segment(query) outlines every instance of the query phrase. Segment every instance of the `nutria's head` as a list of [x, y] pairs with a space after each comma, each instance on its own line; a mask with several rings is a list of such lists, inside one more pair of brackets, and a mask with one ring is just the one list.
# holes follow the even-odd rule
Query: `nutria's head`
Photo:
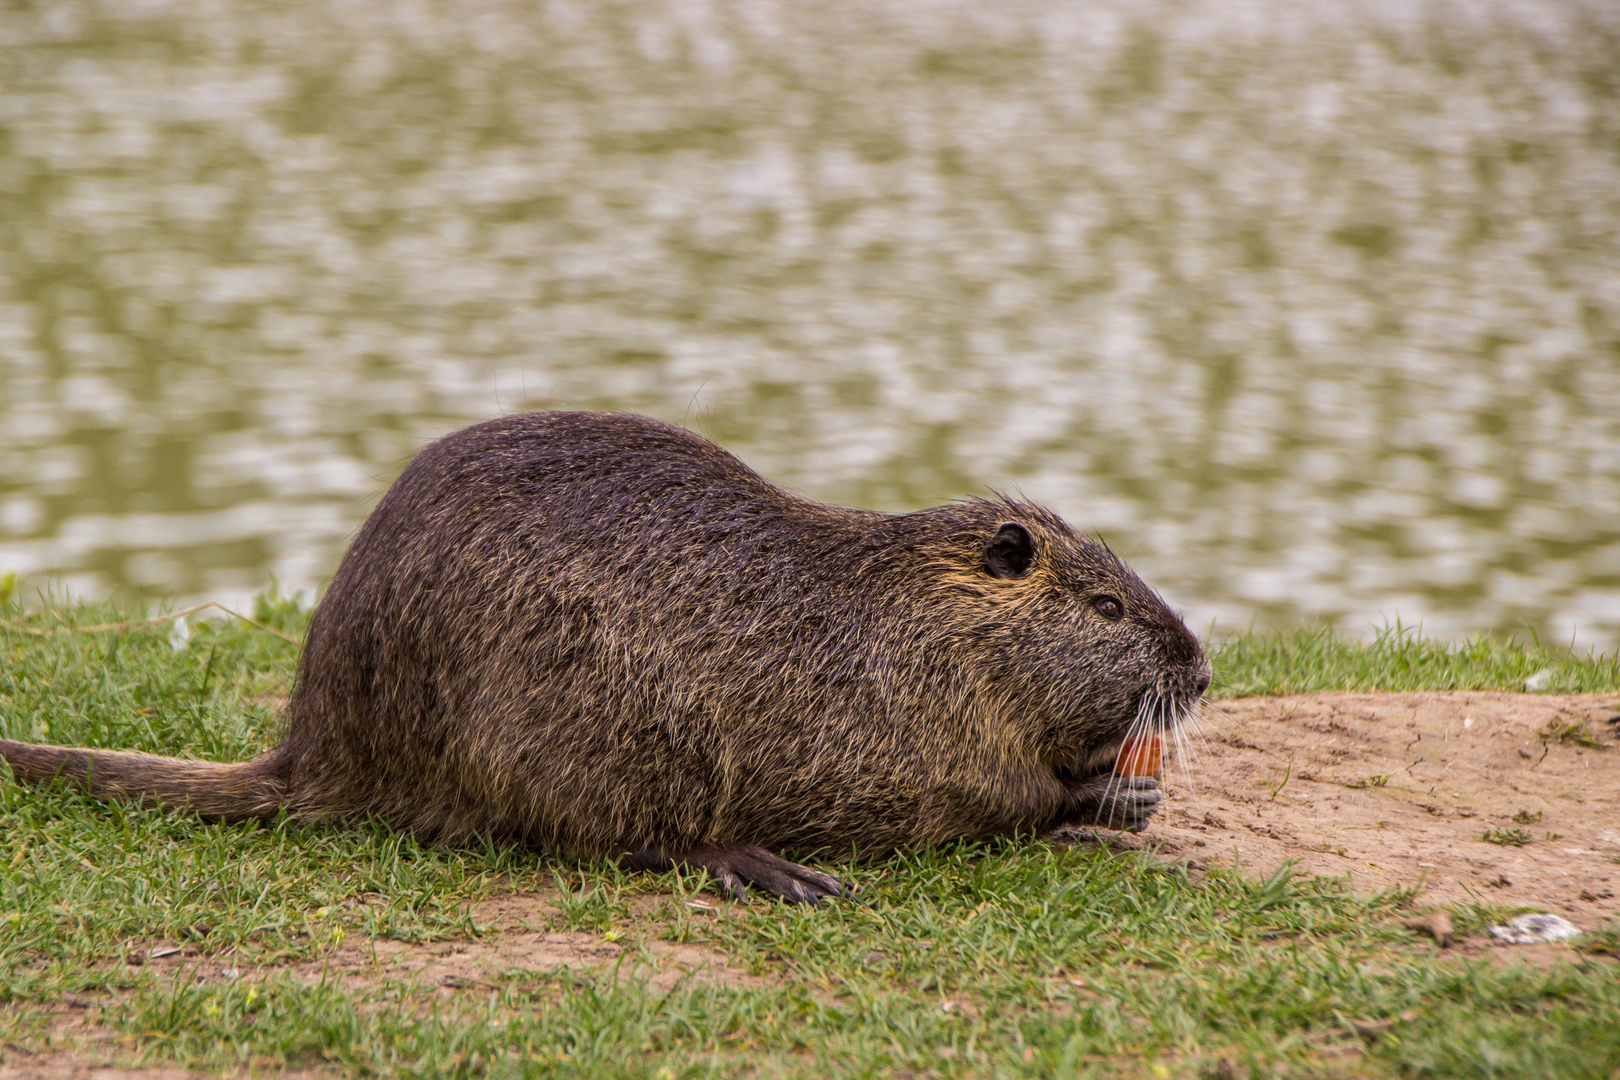
[[1055, 514], [1041, 507], [1009, 501], [968, 503], [973, 519], [952, 535], [950, 566], [942, 575], [959, 602], [966, 600], [974, 613], [966, 638], [983, 647], [973, 649], [991, 698], [1018, 730], [1027, 734], [1041, 758], [1058, 767], [1085, 767], [1108, 762], [1126, 734], [1168, 734], [1192, 714], [1211, 682], [1211, 665], [1196, 639], [1163, 600], [1101, 542], [1080, 534]]

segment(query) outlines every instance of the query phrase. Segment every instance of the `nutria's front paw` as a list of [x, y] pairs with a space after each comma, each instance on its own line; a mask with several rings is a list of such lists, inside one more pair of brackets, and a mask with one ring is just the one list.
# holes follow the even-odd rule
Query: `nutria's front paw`
[[1076, 800], [1076, 808], [1069, 816], [1069, 821], [1076, 824], [1102, 825], [1110, 828], [1133, 832], [1143, 830], [1165, 796], [1158, 779], [1150, 777], [1123, 777], [1109, 772], [1070, 784]]

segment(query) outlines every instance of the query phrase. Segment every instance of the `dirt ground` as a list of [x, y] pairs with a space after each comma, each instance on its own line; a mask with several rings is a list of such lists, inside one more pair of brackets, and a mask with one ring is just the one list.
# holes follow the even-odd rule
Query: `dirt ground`
[[1265, 875], [1289, 859], [1309, 873], [1350, 877], [1357, 889], [1422, 885], [1421, 903], [1440, 905], [1476, 901], [1538, 907], [1589, 930], [1620, 912], [1620, 696], [1565, 696], [1478, 692], [1389, 694], [1344, 693], [1216, 701], [1189, 758], [1170, 767], [1168, 808], [1138, 840], [1195, 865], [1219, 861]]
[[47, 1055], [34, 1056], [27, 1063], [0, 1065], [0, 1080], [127, 1080], [138, 1077], [142, 1080], [186, 1080], [199, 1075], [178, 1068], [125, 1068], [99, 1063], [94, 1057], [70, 1052], [60, 1052]]
[[[1450, 692], [1397, 694], [1330, 694], [1215, 702], [1184, 759], [1171, 763], [1166, 808], [1142, 835], [1079, 835], [1201, 868], [1218, 862], [1264, 876], [1290, 860], [1303, 872], [1350, 878], [1354, 888], [1421, 887], [1418, 906], [1481, 901], [1551, 911], [1588, 930], [1620, 914], [1620, 697]], [[740, 986], [761, 982], [709, 945], [652, 941], [639, 953], [596, 934], [552, 931], [549, 896], [505, 894], [475, 907], [473, 921], [493, 932], [476, 941], [412, 945], [395, 941], [348, 941], [320, 961], [296, 969], [313, 980], [336, 977], [351, 984], [412, 983], [429, 997], [486, 989], [503, 971], [625, 966], [625, 973], [666, 989], [684, 974]], [[195, 1075], [174, 1069], [109, 1067], [92, 1048], [111, 1039], [95, 1019], [97, 1001], [67, 1002], [50, 1023], [57, 1049], [37, 1054], [7, 1047], [0, 1080], [179, 1080]], [[200, 979], [250, 978], [263, 975], [164, 941], [147, 948], [152, 968]], [[724, 915], [726, 901], [642, 897], [636, 914], [667, 921], [670, 910], [683, 907], [695, 919]], [[1474, 939], [1468, 947], [1546, 964], [1567, 953], [1567, 945], [1493, 947], [1488, 939]], [[330, 1074], [262, 1070], [283, 1080]], [[110, 1058], [125, 1048], [107, 1045]]]

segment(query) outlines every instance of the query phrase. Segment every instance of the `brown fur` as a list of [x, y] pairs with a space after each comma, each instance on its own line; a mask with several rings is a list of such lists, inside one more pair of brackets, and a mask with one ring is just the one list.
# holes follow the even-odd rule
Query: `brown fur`
[[[281, 746], [253, 763], [225, 765], [0, 742], [17, 775], [35, 782], [60, 774], [110, 796], [154, 798], [216, 816], [379, 817], [423, 837], [452, 843], [485, 833], [581, 854], [637, 852], [642, 866], [684, 861], [732, 872], [692, 852], [803, 849], [873, 855], [943, 840], [1042, 829], [1098, 811], [1100, 790], [1087, 768], [1101, 749], [1118, 743], [1149, 696], [1180, 717], [1208, 687], [1208, 661], [1176, 615], [1108, 550], [1040, 507], [1005, 499], [967, 501], [899, 516], [828, 506], [784, 492], [699, 435], [646, 418], [618, 414], [554, 413], [507, 417], [459, 431], [426, 447], [397, 480], [359, 532], [312, 620]], [[1011, 521], [1011, 541], [1033, 540], [1032, 562], [997, 577], [998, 530]], [[1104, 594], [1121, 600], [1125, 617], [1111, 622], [1093, 604]]]

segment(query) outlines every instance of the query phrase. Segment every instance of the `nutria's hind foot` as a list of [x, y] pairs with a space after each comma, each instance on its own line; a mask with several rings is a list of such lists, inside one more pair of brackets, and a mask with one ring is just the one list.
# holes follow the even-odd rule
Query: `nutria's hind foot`
[[755, 885], [786, 901], [818, 906], [824, 897], [848, 896], [854, 887], [833, 877], [789, 861], [757, 847], [738, 844], [703, 844], [668, 850], [652, 844], [621, 857], [621, 863], [633, 869], [661, 872], [680, 866], [707, 871], [738, 901], [747, 899], [747, 883]]
[[1158, 780], [1151, 777], [1127, 777], [1108, 772], [1069, 784], [1076, 801], [1074, 810], [1068, 815], [1067, 823], [1099, 825], [1124, 831], [1136, 832], [1144, 829], [1164, 798], [1164, 793]]

